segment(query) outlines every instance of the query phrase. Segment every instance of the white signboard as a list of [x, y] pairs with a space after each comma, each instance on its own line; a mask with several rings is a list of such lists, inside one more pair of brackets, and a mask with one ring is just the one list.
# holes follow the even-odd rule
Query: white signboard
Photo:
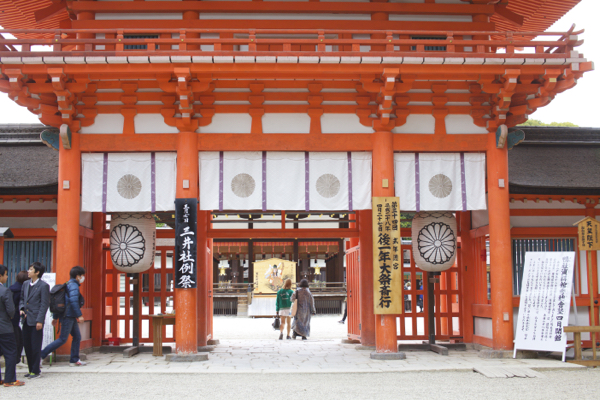
[[522, 287], [516, 333], [514, 356], [516, 356], [517, 349], [562, 352], [564, 361], [567, 339], [562, 327], [568, 325], [570, 305], [570, 296], [572, 288], [575, 252], [528, 252], [525, 256], [525, 260]]
[[[44, 348], [48, 345], [54, 341], [54, 328], [51, 323], [53, 319], [50, 311], [48, 310], [46, 314], [43, 331], [43, 335], [42, 348]], [[40, 279], [48, 284], [51, 290], [56, 283], [56, 273], [45, 273]]]

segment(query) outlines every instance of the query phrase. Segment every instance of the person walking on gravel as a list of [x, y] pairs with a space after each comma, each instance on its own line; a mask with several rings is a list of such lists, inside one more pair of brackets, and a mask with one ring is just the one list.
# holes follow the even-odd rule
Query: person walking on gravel
[[292, 337], [294, 340], [297, 336], [301, 336], [303, 340], [307, 340], [307, 337], [310, 336], [310, 327], [311, 315], [316, 315], [316, 309], [314, 303], [314, 299], [309, 289], [309, 285], [307, 279], [302, 279], [297, 290], [292, 294], [292, 301], [298, 301], [296, 314], [291, 328], [294, 330]]
[[81, 308], [83, 305], [83, 298], [79, 291], [79, 287], [84, 281], [85, 275], [85, 271], [81, 266], [76, 266], [71, 269], [70, 274], [71, 279], [67, 282], [67, 286], [65, 295], [66, 305], [66, 309], [64, 315], [59, 316], [55, 315], [53, 325], [56, 325], [56, 319], [60, 319], [60, 335], [58, 339], [51, 343], [42, 350], [41, 358], [43, 359], [67, 342], [70, 333], [72, 337], [70, 361], [70, 366], [74, 367], [88, 364], [80, 360], [79, 355], [81, 336], [78, 323], [83, 323], [84, 319], [82, 315]]
[[8, 279], [8, 270], [6, 266], [0, 264], [0, 349], [5, 359], [5, 370], [4, 381], [0, 379], [0, 383], [6, 387], [19, 386], [23, 386], [24, 383], [16, 379], [16, 365], [18, 361], [17, 346], [13, 326], [11, 320], [15, 312], [15, 308], [12, 293], [5, 285]]
[[290, 312], [292, 303], [291, 301], [291, 297], [293, 293], [293, 290], [291, 290], [292, 283], [291, 279], [287, 279], [284, 284], [283, 288], [279, 289], [277, 293], [276, 304], [276, 312], [280, 317], [281, 321], [280, 328], [280, 333], [279, 340], [283, 339], [284, 324], [287, 328], [287, 335], [286, 339], [291, 339], [290, 334], [291, 325], [291, 321]]

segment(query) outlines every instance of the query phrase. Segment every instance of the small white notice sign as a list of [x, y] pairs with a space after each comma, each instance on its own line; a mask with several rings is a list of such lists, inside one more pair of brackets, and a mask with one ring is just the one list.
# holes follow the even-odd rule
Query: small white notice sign
[[[43, 330], [42, 348], [46, 347], [46, 346], [54, 341], [54, 328], [51, 323], [53, 319], [49, 309], [46, 314]], [[45, 273], [40, 279], [45, 282], [49, 285], [50, 289], [56, 284], [56, 273]]]
[[563, 327], [568, 325], [570, 306], [570, 296], [572, 288], [575, 252], [527, 252], [525, 258], [522, 287], [516, 332], [514, 356], [516, 356], [517, 349], [526, 350], [554, 351], [562, 352], [564, 361], [567, 341], [566, 335], [563, 331]]

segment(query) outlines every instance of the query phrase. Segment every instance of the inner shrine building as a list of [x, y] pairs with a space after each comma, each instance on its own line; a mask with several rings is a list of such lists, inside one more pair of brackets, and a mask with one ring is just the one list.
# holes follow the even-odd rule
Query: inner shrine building
[[[585, 142], [586, 133], [513, 128], [573, 85], [594, 65], [576, 50], [583, 42], [583, 31], [549, 32], [545, 31], [579, 1], [505, 0], [170, 1], [1, 0], [0, 90], [39, 118], [46, 127], [0, 132], [2, 171], [13, 171], [21, 160], [32, 160], [16, 179], [0, 183], [0, 226], [10, 228], [13, 237], [0, 238], [0, 256], [13, 274], [15, 254], [33, 249], [28, 259], [41, 258], [62, 283], [76, 264], [86, 268], [83, 347], [98, 347], [113, 336], [132, 341], [131, 298], [123, 277], [150, 256], [139, 302], [150, 309], [140, 323], [149, 324], [149, 315], [176, 309], [176, 324], [171, 337], [178, 353], [193, 353], [213, 339], [213, 315], [219, 263], [226, 259], [229, 283], [246, 286], [259, 280], [252, 263], [271, 258], [297, 262], [294, 280], [306, 278], [318, 289], [320, 273], [348, 299], [348, 337], [375, 348], [377, 353], [396, 353], [400, 341], [428, 339], [473, 343], [501, 350], [512, 349], [525, 250], [575, 250], [578, 238], [572, 223], [586, 216], [597, 217], [600, 191], [562, 182], [560, 174], [547, 180], [534, 167], [565, 156], [552, 143], [570, 141], [574, 146]], [[402, 305], [397, 313], [378, 313], [384, 301], [373, 238], [377, 231], [376, 198], [397, 198], [399, 272], [389, 289]], [[444, 236], [430, 239], [439, 255], [414, 250], [410, 221], [414, 216], [445, 214], [454, 221], [448, 255], [443, 248]], [[427, 275], [418, 265], [435, 256], [451, 262], [435, 283], [435, 333], [423, 321], [428, 315]], [[593, 275], [588, 277], [585, 257], [576, 259], [578, 306], [589, 307], [588, 283], [591, 279], [598, 299], [598, 261], [592, 254]], [[151, 241], [134, 219], [150, 224]], [[182, 267], [188, 258], [179, 251], [184, 244], [193, 268]]]

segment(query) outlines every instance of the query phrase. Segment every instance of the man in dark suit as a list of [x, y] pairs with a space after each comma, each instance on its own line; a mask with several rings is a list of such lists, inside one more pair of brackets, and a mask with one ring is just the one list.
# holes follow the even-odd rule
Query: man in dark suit
[[19, 308], [21, 313], [24, 317], [23, 328], [23, 339], [25, 351], [27, 359], [29, 372], [25, 377], [31, 379], [40, 377], [40, 356], [43, 338], [43, 326], [49, 305], [50, 297], [50, 289], [48, 284], [40, 279], [43, 275], [45, 271], [45, 267], [40, 262], [34, 262], [30, 267], [28, 271], [28, 275], [30, 279], [23, 283], [20, 303]]
[[4, 381], [0, 381], [5, 387], [18, 386], [22, 386], [23, 382], [16, 380], [16, 366], [19, 356], [17, 352], [16, 340], [11, 319], [15, 312], [15, 308], [12, 297], [12, 293], [5, 285], [8, 278], [8, 269], [4, 265], [0, 265], [0, 348], [5, 359], [5, 372]]

